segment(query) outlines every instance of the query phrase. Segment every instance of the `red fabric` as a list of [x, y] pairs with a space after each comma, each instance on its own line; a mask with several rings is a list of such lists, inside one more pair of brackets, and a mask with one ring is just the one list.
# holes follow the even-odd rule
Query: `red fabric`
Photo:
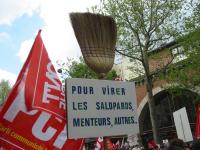
[[27, 72], [27, 76], [25, 88], [26, 92], [25, 94], [26, 100], [27, 98], [26, 103], [28, 110], [34, 109], [38, 109], [49, 112], [56, 115], [56, 116], [65, 118], [66, 113], [65, 112], [65, 107], [64, 92], [62, 89], [62, 85], [51, 62], [49, 58], [45, 47], [41, 38], [40, 34], [39, 33], [33, 45], [31, 52], [31, 58], [29, 61], [29, 68]]
[[148, 142], [148, 147], [151, 148], [155, 148], [157, 146], [155, 142], [152, 140]]
[[110, 139], [111, 138], [106, 138], [106, 142], [107, 150], [112, 150], [113, 148], [113, 144]]
[[200, 104], [198, 104], [196, 110], [196, 129], [195, 134], [196, 138], [200, 139]]
[[95, 148], [95, 150], [106, 150], [104, 149], [109, 150], [113, 150], [114, 147], [112, 142], [111, 142], [110, 138], [103, 139], [103, 137], [100, 137], [96, 139]]
[[120, 148], [121, 146], [119, 141], [118, 141], [114, 144], [113, 145], [113, 150], [116, 150]]
[[[71, 140], [67, 139], [66, 126], [66, 120], [64, 111], [63, 107], [58, 107], [56, 102], [49, 102], [46, 107], [43, 105], [42, 101], [44, 97], [44, 89], [49, 93], [47, 93], [50, 98], [55, 98], [56, 96], [60, 98], [58, 101], [60, 105], [58, 106], [64, 106], [60, 104], [62, 100], [61, 96], [62, 90], [57, 88], [61, 83], [57, 78], [53, 67], [45, 49], [39, 32], [33, 46], [25, 63], [9, 96], [0, 113], [0, 149], [19, 150], [17, 149], [38, 150], [45, 150], [49, 149], [58, 150], [62, 150], [66, 149], [73, 150], [81, 150], [83, 146], [84, 140], [80, 139], [75, 140]], [[35, 72], [33, 72], [39, 68], [39, 74], [35, 74]], [[48, 72], [49, 73], [52, 80], [50, 80], [47, 77]], [[46, 83], [49, 83], [47, 89], [44, 88]], [[50, 67], [49, 71], [45, 71], [48, 65]], [[41, 62], [37, 62], [39, 57], [40, 57]], [[37, 79], [38, 85], [34, 83]], [[27, 110], [27, 104], [30, 107]], [[56, 109], [58, 112], [54, 113]], [[39, 56], [39, 54], [43, 54]]]
[[93, 150], [104, 150], [104, 141], [103, 137], [98, 137], [97, 139], [96, 137], [95, 149]]

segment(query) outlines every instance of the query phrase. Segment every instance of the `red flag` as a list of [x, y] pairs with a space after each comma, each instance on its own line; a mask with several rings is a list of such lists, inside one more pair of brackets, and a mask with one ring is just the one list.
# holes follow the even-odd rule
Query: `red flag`
[[98, 137], [97, 139], [96, 137], [95, 150], [104, 150], [104, 141], [103, 137]]
[[113, 145], [113, 150], [121, 149], [120, 148], [121, 146], [119, 140], [114, 144]]
[[197, 105], [196, 114], [196, 128], [195, 135], [197, 139], [200, 139], [200, 104]]
[[[26, 61], [9, 96], [7, 100], [0, 113], [0, 149], [12, 149], [16, 150], [21, 149], [48, 150], [46, 149], [62, 150], [64, 149], [81, 150], [84, 142], [82, 139], [76, 140], [71, 140], [67, 139], [66, 126], [66, 120], [64, 111], [63, 106], [60, 101], [63, 101], [63, 96], [61, 88], [61, 84], [56, 76], [55, 71], [48, 57], [47, 53], [40, 36], [40, 31], [39, 31], [32, 48]], [[55, 98], [56, 96], [60, 98], [58, 102], [59, 106], [58, 108], [57, 103], [53, 103], [49, 102], [46, 107], [42, 104], [40, 100], [41, 96], [45, 98], [44, 91], [46, 90], [47, 95], [46, 100], [50, 100], [50, 98]], [[32, 70], [37, 70], [36, 76]], [[27, 110], [27, 104], [31, 108]], [[39, 82], [36, 85], [33, 81]], [[58, 89], [58, 85], [60, 85], [60, 89]], [[54, 113], [56, 109], [58, 112]], [[42, 72], [45, 70], [46, 68], [46, 72]], [[46, 83], [47, 87], [44, 87]]]
[[107, 150], [112, 150], [113, 148], [113, 144], [110, 139], [111, 138], [106, 138], [106, 140], [105, 144], [106, 142], [105, 147], [107, 147]]
[[62, 89], [62, 85], [50, 60], [47, 53], [46, 49], [40, 36], [40, 34], [39, 33], [34, 43], [32, 48], [31, 53], [32, 58], [30, 59], [29, 63], [25, 88], [26, 92], [25, 94], [27, 107], [30, 110], [34, 108], [46, 111], [56, 115], [57, 116], [66, 118], [65, 117], [65, 106], [64, 93]]

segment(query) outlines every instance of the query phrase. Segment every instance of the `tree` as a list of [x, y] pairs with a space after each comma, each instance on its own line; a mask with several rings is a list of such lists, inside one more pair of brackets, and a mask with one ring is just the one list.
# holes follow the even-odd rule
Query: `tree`
[[[169, 82], [174, 82], [174, 81], [184, 88], [188, 88], [192, 89], [196, 87], [198, 85], [200, 85], [200, 75], [199, 77], [200, 71], [200, 35], [200, 3], [196, 3], [194, 6], [194, 10], [190, 17], [185, 18], [184, 31], [184, 35], [181, 35], [181, 37], [179, 37], [178, 42], [184, 49], [184, 53], [187, 58], [179, 63], [180, 64], [172, 65], [171, 66], [166, 77]], [[178, 71], [177, 66], [179, 66], [179, 70]]]
[[[95, 72], [90, 69], [85, 63], [83, 58], [81, 56], [79, 60], [80, 61], [71, 60], [69, 59], [67, 63], [59, 62], [56, 63], [60, 66], [59, 67], [58, 72], [61, 74], [63, 79], [67, 78], [65, 77], [78, 78], [83, 78], [92, 79], [96, 79], [98, 78]], [[117, 77], [116, 71], [112, 70], [106, 75], [106, 79], [108, 80], [112, 80], [116, 77]]]
[[194, 9], [193, 7], [193, 11], [191, 15], [192, 16], [187, 17], [185, 20], [185, 25], [184, 27], [185, 31], [190, 32], [194, 31], [200, 28], [200, 2], [198, 2], [193, 5]]
[[155, 112], [155, 108], [154, 99], [152, 91], [152, 75], [149, 68], [149, 52], [153, 51], [157, 47], [158, 47], [164, 43], [168, 42], [178, 35], [181, 28], [181, 22], [184, 16], [182, 12], [183, 11], [183, 7], [188, 8], [187, 1], [181, 0], [102, 0], [100, 6], [96, 6], [92, 8], [92, 11], [113, 16], [117, 22], [118, 32], [118, 43], [116, 51], [121, 54], [128, 57], [133, 60], [141, 62], [142, 67], [145, 77], [146, 88], [148, 93], [148, 103], [150, 112], [150, 116], [151, 120], [154, 139], [156, 143], [160, 143], [160, 139], [159, 132], [157, 125], [157, 120]]
[[1, 80], [0, 83], [0, 105], [2, 105], [6, 99], [11, 89], [11, 87], [9, 81], [5, 80]]

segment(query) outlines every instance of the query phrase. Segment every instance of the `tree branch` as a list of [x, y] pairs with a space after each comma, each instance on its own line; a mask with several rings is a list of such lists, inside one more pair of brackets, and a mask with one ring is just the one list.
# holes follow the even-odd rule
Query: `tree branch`
[[130, 58], [135, 59], [141, 62], [143, 61], [140, 59], [140, 58], [129, 55], [124, 53], [119, 50], [115, 49], [116, 52], [122, 55]]
[[128, 18], [128, 16], [124, 16], [126, 17], [126, 20], [129, 25], [129, 26], [135, 35], [137, 39], [140, 49], [142, 52], [142, 48], [143, 46], [140, 40], [140, 38], [138, 33], [139, 32], [135, 30], [132, 26]]
[[166, 37], [164, 38], [159, 38], [150, 40], [150, 44], [153, 43], [160, 41], [162, 41], [170, 39], [172, 37]]

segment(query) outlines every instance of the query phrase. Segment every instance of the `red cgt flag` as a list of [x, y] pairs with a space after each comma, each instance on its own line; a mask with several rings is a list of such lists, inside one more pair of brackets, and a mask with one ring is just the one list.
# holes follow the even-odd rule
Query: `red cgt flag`
[[18, 150], [48, 150], [46, 149], [62, 150], [66, 149], [73, 150], [81, 150], [83, 146], [84, 141], [83, 139], [71, 140], [67, 139], [66, 127], [66, 123], [64, 101], [64, 97], [62, 89], [61, 82], [59, 81], [54, 68], [49, 58], [40, 35], [40, 31], [39, 31], [32, 48], [26, 61], [8, 98], [2, 109], [0, 113], [0, 149]]
[[41, 38], [39, 33], [33, 45], [31, 53], [31, 58], [29, 61], [29, 68], [27, 72], [27, 75], [25, 88], [26, 92], [25, 94], [26, 100], [26, 104], [28, 108], [28, 110], [37, 109], [44, 111], [46, 111], [57, 116], [65, 119], [65, 107], [64, 92], [62, 88], [62, 85], [50, 60], [48, 56], [47, 52]]
[[197, 105], [196, 114], [196, 128], [195, 135], [197, 139], [200, 139], [200, 104]]

